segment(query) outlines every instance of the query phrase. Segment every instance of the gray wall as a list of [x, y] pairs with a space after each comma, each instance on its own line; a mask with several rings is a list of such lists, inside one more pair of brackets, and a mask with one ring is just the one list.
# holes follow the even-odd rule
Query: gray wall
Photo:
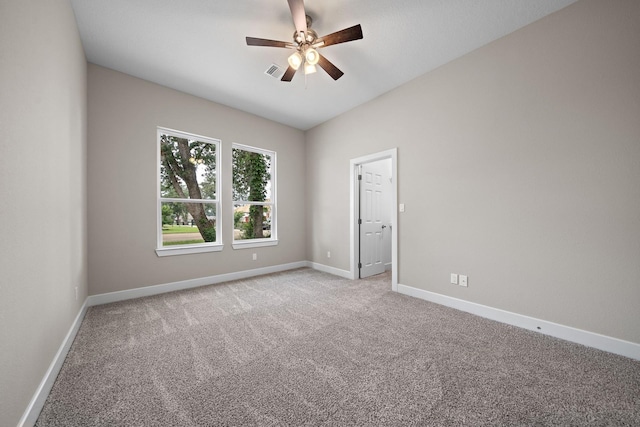
[[[86, 220], [86, 63], [72, 10], [68, 1], [2, 1], [0, 5], [0, 131], [0, 222], [2, 226], [0, 245], [0, 426], [16, 425], [46, 372], [87, 295]], [[76, 286], [79, 290], [78, 301], [75, 296]]]
[[[98, 294], [306, 260], [304, 135], [301, 131], [111, 70], [90, 64], [88, 76], [89, 105], [88, 110], [88, 181], [89, 271], [90, 295]], [[158, 125], [222, 140], [222, 217], [224, 250], [220, 252], [161, 257], [156, 256], [157, 139], [155, 134]], [[236, 250], [231, 247], [233, 218], [231, 185], [231, 146], [234, 142], [277, 151], [278, 246]], [[258, 261], [252, 261], [252, 253], [257, 253]]]
[[[398, 146], [399, 203], [406, 203], [406, 212], [399, 214], [399, 283], [582, 329], [640, 343], [640, 83], [640, 2], [582, 0], [307, 132], [308, 239], [310, 260], [349, 270], [349, 159]], [[450, 272], [469, 275], [468, 289], [448, 284]], [[331, 249], [332, 259], [324, 256]]]

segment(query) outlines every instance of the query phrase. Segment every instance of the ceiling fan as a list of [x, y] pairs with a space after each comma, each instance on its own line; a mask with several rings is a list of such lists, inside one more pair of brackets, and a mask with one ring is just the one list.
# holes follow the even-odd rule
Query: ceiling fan
[[360, 24], [330, 34], [319, 38], [317, 34], [311, 27], [312, 19], [305, 12], [303, 0], [288, 0], [289, 5], [296, 30], [293, 36], [293, 42], [288, 42], [250, 37], [246, 37], [246, 43], [250, 46], [259, 46], [288, 48], [296, 50], [288, 59], [289, 66], [281, 79], [283, 81], [290, 82], [298, 69], [302, 66], [305, 74], [316, 73], [316, 64], [324, 70], [335, 80], [339, 79], [344, 73], [317, 51], [318, 49], [332, 45], [364, 38]]

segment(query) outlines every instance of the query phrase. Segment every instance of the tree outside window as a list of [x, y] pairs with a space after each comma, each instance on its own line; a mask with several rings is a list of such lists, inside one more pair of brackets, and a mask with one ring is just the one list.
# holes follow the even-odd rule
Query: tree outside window
[[158, 129], [160, 168], [159, 205], [160, 216], [159, 247], [210, 244], [217, 242], [219, 223], [217, 215], [219, 211], [217, 154], [219, 150], [219, 141], [209, 138], [163, 129]]
[[232, 185], [234, 204], [234, 241], [264, 239], [275, 239], [275, 188], [273, 179], [275, 168], [275, 152], [234, 144], [232, 151], [232, 158], [233, 176]]

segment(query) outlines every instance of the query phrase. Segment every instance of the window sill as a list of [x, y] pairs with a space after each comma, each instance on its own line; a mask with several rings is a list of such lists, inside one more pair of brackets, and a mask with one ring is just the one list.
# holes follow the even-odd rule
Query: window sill
[[218, 252], [223, 250], [223, 244], [214, 244], [212, 245], [184, 246], [176, 247], [167, 247], [159, 248], [155, 250], [158, 257], [162, 257], [169, 256], [190, 254], [199, 253], [214, 252]]
[[254, 240], [240, 241], [234, 241], [232, 245], [233, 249], [242, 249], [259, 247], [274, 246], [278, 245], [278, 239], [252, 239]]

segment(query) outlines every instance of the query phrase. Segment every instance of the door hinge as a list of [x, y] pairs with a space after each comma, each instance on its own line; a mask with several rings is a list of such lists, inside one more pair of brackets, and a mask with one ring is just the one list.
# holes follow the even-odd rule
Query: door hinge
[[360, 219], [358, 219], [358, 224], [361, 225], [362, 224], [362, 220]]
[[358, 176], [358, 180], [362, 180], [362, 176], [360, 173]]
[[360, 263], [358, 263], [358, 268], [361, 269], [362, 268], [362, 264]]

